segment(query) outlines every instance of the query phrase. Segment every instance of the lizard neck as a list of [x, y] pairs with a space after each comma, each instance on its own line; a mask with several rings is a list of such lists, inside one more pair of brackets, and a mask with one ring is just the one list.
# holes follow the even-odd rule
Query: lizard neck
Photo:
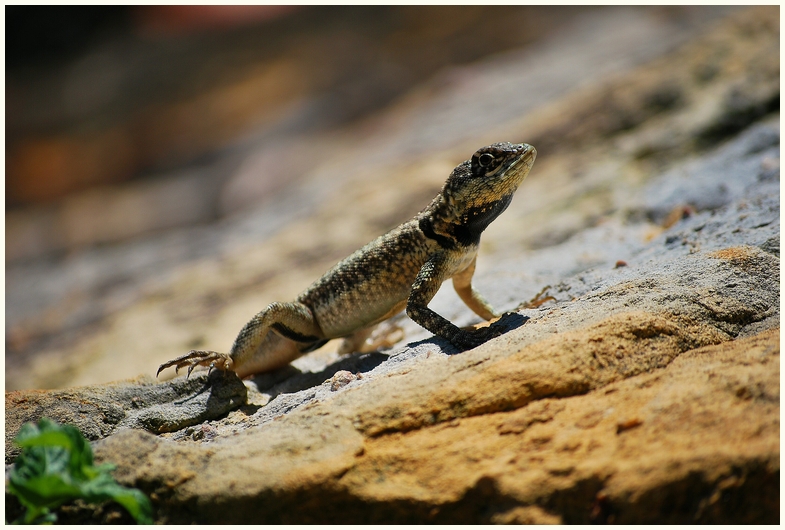
[[512, 199], [512, 193], [497, 200], [466, 208], [460, 208], [453, 204], [442, 195], [436, 198], [428, 208], [422, 212], [419, 221], [419, 227], [425, 236], [436, 241], [443, 248], [452, 249], [460, 247], [476, 246], [479, 242], [482, 232], [502, 213], [506, 210]]

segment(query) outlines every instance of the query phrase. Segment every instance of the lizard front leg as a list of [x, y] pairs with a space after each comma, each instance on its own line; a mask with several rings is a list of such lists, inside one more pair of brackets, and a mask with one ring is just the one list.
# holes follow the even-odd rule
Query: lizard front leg
[[471, 331], [463, 330], [429, 308], [427, 306], [434, 296], [445, 279], [448, 262], [448, 257], [443, 253], [439, 253], [427, 261], [418, 274], [413, 284], [407, 303], [406, 311], [410, 318], [420, 325], [435, 334], [444, 338], [462, 351], [471, 349], [499, 335], [499, 331], [488, 327]]
[[472, 278], [475, 271], [476, 263], [476, 256], [467, 268], [453, 276], [452, 280], [454, 289], [464, 303], [481, 318], [488, 320], [500, 316], [480, 293], [475, 290], [472, 284]]
[[188, 366], [188, 375], [198, 365], [236, 372], [239, 377], [283, 366], [305, 353], [319, 347], [328, 340], [324, 335], [308, 306], [298, 302], [283, 303], [275, 302], [253, 317], [242, 329], [237, 336], [228, 354], [211, 351], [193, 350], [178, 358], [163, 364], [158, 368], [158, 373], [169, 367], [174, 366], [178, 369]]

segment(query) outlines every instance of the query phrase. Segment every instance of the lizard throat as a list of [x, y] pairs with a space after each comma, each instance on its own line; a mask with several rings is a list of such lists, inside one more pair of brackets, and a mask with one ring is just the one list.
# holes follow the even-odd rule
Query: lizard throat
[[512, 193], [498, 200], [479, 207], [470, 208], [463, 214], [457, 222], [451, 222], [428, 216], [421, 218], [419, 222], [419, 227], [425, 236], [436, 241], [444, 248], [453, 249], [459, 246], [471, 246], [479, 243], [482, 232], [500, 215], [506, 210], [512, 199]]
[[478, 207], [470, 208], [462, 217], [460, 223], [454, 225], [453, 233], [458, 242], [465, 246], [479, 244], [481, 233], [500, 215], [507, 209], [512, 199], [512, 194], [509, 194], [494, 202]]

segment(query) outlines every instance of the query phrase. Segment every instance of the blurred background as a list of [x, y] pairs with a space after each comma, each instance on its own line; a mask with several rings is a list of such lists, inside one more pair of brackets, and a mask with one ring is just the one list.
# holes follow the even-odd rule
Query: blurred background
[[[565, 135], [538, 138], [498, 136], [525, 132], [527, 116], [560, 97], [594, 85], [666, 53], [734, 10], [730, 7], [491, 7], [149, 6], [119, 7], [6, 6], [6, 388], [54, 387], [116, 379], [154, 370], [156, 364], [196, 346], [224, 350], [245, 321], [270, 301], [291, 298], [336, 260], [420, 210], [436, 193], [453, 166], [487, 143], [504, 140], [532, 142], [544, 157]], [[516, 241], [517, 248], [542, 246], [563, 235], [534, 230]], [[655, 95], [652, 107], [670, 105], [667, 89]]]
[[[578, 14], [581, 9], [481, 8], [210, 6], [65, 7], [8, 6], [7, 11], [7, 209], [16, 212], [30, 206], [50, 206], [89, 188], [156, 178], [177, 168], [210, 173], [209, 183], [182, 183], [192, 202], [149, 207], [140, 221], [122, 220], [97, 228], [70, 226], [57, 234], [43, 229], [9, 242], [8, 259], [14, 260], [72, 248], [76, 244], [106, 242], [173, 225], [213, 220], [258, 202], [280, 183], [305, 173], [316, 155], [313, 149], [287, 146], [289, 138], [320, 135], [366, 117], [445, 69], [527, 44]], [[230, 183], [235, 167], [249, 150], [275, 143], [274, 154], [262, 166], [267, 170], [253, 179], [266, 181]]]

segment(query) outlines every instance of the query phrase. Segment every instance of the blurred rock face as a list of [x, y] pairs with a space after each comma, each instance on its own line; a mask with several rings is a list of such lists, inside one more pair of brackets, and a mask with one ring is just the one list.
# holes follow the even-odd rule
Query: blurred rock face
[[[191, 6], [147, 7], [130, 9], [50, 8], [13, 9], [8, 24], [23, 24], [29, 30], [59, 30], [64, 39], [51, 45], [52, 57], [45, 56], [47, 49], [31, 50], [20, 43], [8, 79], [8, 138], [7, 193], [11, 206], [47, 202], [93, 185], [125, 181], [156, 168], [192, 163], [222, 150], [245, 134], [285, 130], [290, 133], [339, 125], [373, 111], [448, 65], [466, 63], [477, 58], [525, 44], [543, 34], [540, 22], [555, 24], [558, 18], [569, 19], [580, 10], [516, 8], [361, 8], [319, 7], [290, 9], [262, 6], [230, 7]], [[93, 31], [68, 55], [58, 49], [81, 24]], [[18, 32], [15, 42], [31, 36]], [[56, 16], [62, 16], [62, 27], [56, 25]]]

